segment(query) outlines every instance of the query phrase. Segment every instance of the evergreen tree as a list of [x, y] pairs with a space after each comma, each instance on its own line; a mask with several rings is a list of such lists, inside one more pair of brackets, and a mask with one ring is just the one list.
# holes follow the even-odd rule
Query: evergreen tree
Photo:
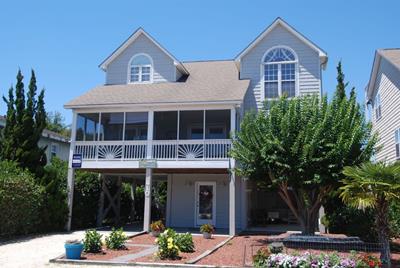
[[337, 83], [335, 95], [337, 98], [341, 100], [345, 98], [346, 97], [346, 93], [345, 90], [348, 85], [348, 81], [346, 84], [344, 81], [345, 80], [345, 76], [342, 70], [342, 64], [340, 60], [337, 67]]
[[44, 90], [42, 90], [37, 101], [36, 96], [37, 87], [36, 82], [35, 72], [32, 70], [29, 86], [29, 90], [25, 100], [25, 94], [23, 80], [23, 75], [19, 69], [17, 76], [17, 83], [15, 89], [15, 100], [13, 93], [13, 88], [10, 89], [8, 99], [2, 97], [7, 104], [7, 111], [6, 126], [4, 130], [4, 136], [2, 140], [1, 158], [18, 162], [22, 168], [26, 168], [38, 177], [43, 176], [43, 167], [47, 164], [45, 152], [46, 148], [39, 148], [38, 143], [46, 124], [46, 114], [44, 106]]

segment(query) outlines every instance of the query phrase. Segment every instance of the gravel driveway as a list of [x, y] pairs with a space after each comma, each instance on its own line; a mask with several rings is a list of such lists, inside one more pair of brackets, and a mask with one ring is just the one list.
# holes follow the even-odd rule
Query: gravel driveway
[[[0, 243], [0, 267], [4, 268], [7, 267], [22, 267], [26, 268], [35, 267], [75, 267], [71, 266], [54, 264], [50, 264], [48, 260], [58, 256], [64, 253], [64, 241], [71, 239], [82, 239], [84, 236], [84, 231], [77, 231], [70, 233], [60, 233], [22, 238], [4, 243]], [[99, 231], [103, 234], [107, 234], [107, 231]], [[95, 268], [93, 265], [89, 267]], [[83, 267], [81, 264], [79, 267]]]

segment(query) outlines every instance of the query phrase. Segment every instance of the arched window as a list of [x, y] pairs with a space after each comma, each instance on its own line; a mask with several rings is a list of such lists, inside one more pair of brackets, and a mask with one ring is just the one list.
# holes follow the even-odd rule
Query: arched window
[[277, 98], [285, 94], [289, 97], [294, 97], [296, 94], [297, 74], [296, 76], [297, 62], [297, 57], [291, 49], [284, 47], [275, 47], [266, 52], [262, 62], [263, 68], [263, 73], [264, 95], [266, 99], [270, 99]]
[[149, 55], [143, 54], [138, 54], [134, 56], [133, 56], [129, 64], [129, 82], [132, 83], [147, 83], [152, 82], [153, 76], [152, 78], [153, 72], [153, 65], [152, 60]]

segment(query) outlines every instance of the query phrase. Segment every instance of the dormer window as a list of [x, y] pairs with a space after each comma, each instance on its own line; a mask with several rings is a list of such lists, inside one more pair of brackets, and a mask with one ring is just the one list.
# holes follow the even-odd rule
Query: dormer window
[[151, 83], [153, 80], [153, 62], [150, 56], [146, 54], [138, 54], [134, 56], [133, 56], [130, 62], [129, 67], [129, 83]]
[[272, 99], [280, 97], [284, 94], [288, 97], [296, 97], [297, 79], [297, 65], [298, 61], [296, 56], [294, 52], [289, 48], [279, 46], [281, 47], [275, 47], [266, 52], [262, 62], [262, 74], [264, 90], [264, 95], [265, 99]]

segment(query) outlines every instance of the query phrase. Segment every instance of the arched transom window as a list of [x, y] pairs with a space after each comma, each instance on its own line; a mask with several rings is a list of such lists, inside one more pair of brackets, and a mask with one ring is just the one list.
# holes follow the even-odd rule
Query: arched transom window
[[152, 59], [147, 55], [145, 54], [138, 54], [131, 58], [129, 69], [129, 82], [132, 83], [148, 83], [152, 81], [153, 67]]
[[296, 78], [297, 58], [295, 54], [290, 49], [283, 47], [277, 47], [268, 51], [265, 55], [262, 62], [263, 66], [263, 75], [265, 98], [270, 99], [277, 98], [285, 94], [289, 97], [294, 97], [296, 94]]

